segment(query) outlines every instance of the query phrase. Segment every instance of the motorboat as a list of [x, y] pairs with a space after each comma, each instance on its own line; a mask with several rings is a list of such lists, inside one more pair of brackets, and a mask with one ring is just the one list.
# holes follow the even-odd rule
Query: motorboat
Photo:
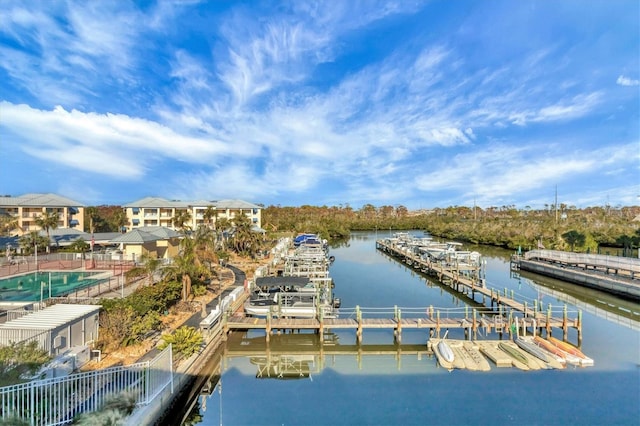
[[244, 308], [247, 315], [263, 317], [269, 315], [276, 317], [301, 318], [314, 318], [320, 314], [325, 318], [335, 318], [337, 314], [332, 304], [319, 303], [317, 295], [293, 292], [279, 292], [270, 297], [259, 296], [248, 300], [245, 304]]
[[323, 318], [337, 318], [336, 304], [341, 302], [332, 299], [330, 290], [306, 277], [260, 277], [256, 279], [255, 289], [245, 304], [244, 308], [247, 315], [264, 317], [268, 315], [275, 317], [304, 318], [314, 318], [321, 314]]

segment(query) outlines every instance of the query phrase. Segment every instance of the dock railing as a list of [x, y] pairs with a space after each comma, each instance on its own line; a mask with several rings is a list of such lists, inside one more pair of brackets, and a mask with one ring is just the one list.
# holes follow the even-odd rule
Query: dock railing
[[532, 250], [524, 253], [524, 259], [529, 260], [544, 260], [575, 265], [583, 265], [611, 269], [617, 269], [631, 272], [633, 274], [640, 273], [640, 259], [634, 258], [605, 255], [567, 252], [555, 250]]

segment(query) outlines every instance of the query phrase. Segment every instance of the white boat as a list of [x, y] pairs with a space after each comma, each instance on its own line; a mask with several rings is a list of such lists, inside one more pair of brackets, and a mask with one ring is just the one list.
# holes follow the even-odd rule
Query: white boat
[[445, 340], [440, 340], [436, 346], [436, 348], [442, 359], [448, 363], [453, 363], [455, 358], [453, 351], [449, 345]]
[[547, 363], [549, 362], [549, 357], [537, 346], [531, 342], [526, 340], [519, 336], [515, 341], [516, 345], [526, 352]]
[[263, 317], [270, 315], [274, 317], [305, 318], [316, 318], [320, 312], [323, 318], [337, 318], [337, 312], [333, 304], [323, 299], [318, 298], [316, 294], [303, 292], [277, 292], [273, 293], [262, 293], [249, 299], [245, 304], [244, 308], [247, 315]]

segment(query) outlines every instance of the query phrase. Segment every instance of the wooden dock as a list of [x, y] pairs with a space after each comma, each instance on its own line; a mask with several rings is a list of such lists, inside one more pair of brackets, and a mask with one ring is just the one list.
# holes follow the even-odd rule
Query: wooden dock
[[455, 264], [449, 264], [434, 262], [396, 247], [395, 243], [382, 240], [377, 240], [376, 248], [404, 263], [415, 270], [430, 275], [435, 275], [440, 283], [454, 290], [465, 294], [475, 301], [480, 296], [482, 305], [486, 306], [500, 316], [509, 317], [509, 324], [514, 313], [521, 313], [525, 322], [533, 321], [537, 327], [546, 329], [549, 334], [552, 327], [561, 327], [566, 338], [569, 326], [578, 330], [578, 340], [581, 341], [582, 321], [580, 311], [575, 319], [569, 319], [565, 307], [562, 318], [552, 318], [552, 310], [550, 306], [545, 310], [536, 303], [532, 305], [516, 300], [512, 291], [511, 298], [505, 288], [504, 293], [492, 288], [487, 288], [477, 274], [468, 275]]
[[514, 327], [521, 328], [523, 334], [540, 334], [544, 331], [550, 336], [554, 328], [562, 328], [563, 338], [567, 341], [569, 328], [577, 329], [578, 346], [581, 342], [582, 319], [580, 311], [575, 318], [570, 318], [566, 304], [561, 312], [550, 305], [545, 310], [535, 302], [532, 307], [515, 299], [512, 291], [510, 296], [505, 288], [504, 293], [494, 289], [487, 288], [476, 271], [469, 272], [469, 267], [423, 259], [397, 247], [391, 242], [378, 240], [375, 247], [421, 273], [435, 275], [441, 284], [454, 292], [466, 294], [477, 306], [453, 310], [430, 307], [405, 308], [404, 312], [397, 307], [369, 309], [359, 307], [338, 309], [338, 318], [323, 318], [319, 315], [315, 318], [287, 318], [268, 315], [264, 317], [246, 317], [242, 306], [248, 295], [245, 291], [234, 304], [233, 314], [225, 313], [222, 324], [225, 335], [234, 330], [264, 329], [268, 340], [273, 333], [291, 330], [312, 330], [322, 336], [334, 330], [354, 330], [358, 344], [362, 343], [364, 330], [392, 330], [395, 343], [401, 344], [402, 331], [406, 329], [425, 330], [428, 338], [440, 338], [441, 332], [451, 329], [464, 330], [465, 339], [477, 339], [479, 330], [483, 329], [484, 335], [495, 331], [502, 338], [503, 333], [514, 334]]
[[[506, 333], [510, 334], [514, 331], [505, 325], [504, 319], [498, 316], [478, 318], [477, 315], [467, 318], [463, 316], [456, 318], [444, 318], [437, 314], [433, 317], [403, 318], [364, 318], [360, 317], [352, 318], [337, 318], [325, 319], [321, 321], [315, 318], [267, 318], [247, 317], [242, 312], [228, 317], [224, 324], [227, 331], [256, 329], [265, 330], [268, 339], [271, 334], [277, 331], [294, 330], [313, 330], [322, 336], [326, 333], [336, 330], [355, 330], [357, 343], [362, 342], [364, 330], [393, 330], [395, 343], [401, 343], [402, 331], [406, 329], [415, 330], [421, 329], [427, 331], [427, 337], [439, 337], [442, 331], [452, 329], [463, 329], [467, 338], [471, 335], [476, 339], [478, 329], [484, 328], [486, 333], [494, 331], [500, 334]], [[562, 327], [568, 323], [562, 319], [553, 318], [548, 322], [537, 323], [533, 318], [519, 320], [519, 325], [524, 331], [534, 328], [552, 329]]]

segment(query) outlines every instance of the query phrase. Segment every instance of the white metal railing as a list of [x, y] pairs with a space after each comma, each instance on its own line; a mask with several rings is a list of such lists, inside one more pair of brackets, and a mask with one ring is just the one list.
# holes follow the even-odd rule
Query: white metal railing
[[581, 264], [590, 265], [596, 267], [603, 267], [615, 269], [621, 269], [636, 273], [640, 273], [640, 259], [636, 258], [623, 257], [607, 255], [575, 253], [553, 250], [532, 250], [524, 253], [524, 258], [528, 260], [538, 259], [562, 262], [570, 264]]
[[51, 330], [33, 329], [22, 329], [0, 328], [0, 346], [7, 346], [18, 343], [28, 343], [32, 341], [37, 341], [39, 348], [51, 354], [52, 349], [51, 344]]
[[99, 410], [107, 398], [125, 391], [135, 396], [137, 405], [147, 405], [164, 389], [170, 385], [173, 392], [172, 347], [170, 345], [152, 360], [131, 365], [75, 374], [64, 377], [34, 381], [0, 388], [0, 423], [19, 419], [32, 425], [56, 425], [69, 424], [78, 414]]

